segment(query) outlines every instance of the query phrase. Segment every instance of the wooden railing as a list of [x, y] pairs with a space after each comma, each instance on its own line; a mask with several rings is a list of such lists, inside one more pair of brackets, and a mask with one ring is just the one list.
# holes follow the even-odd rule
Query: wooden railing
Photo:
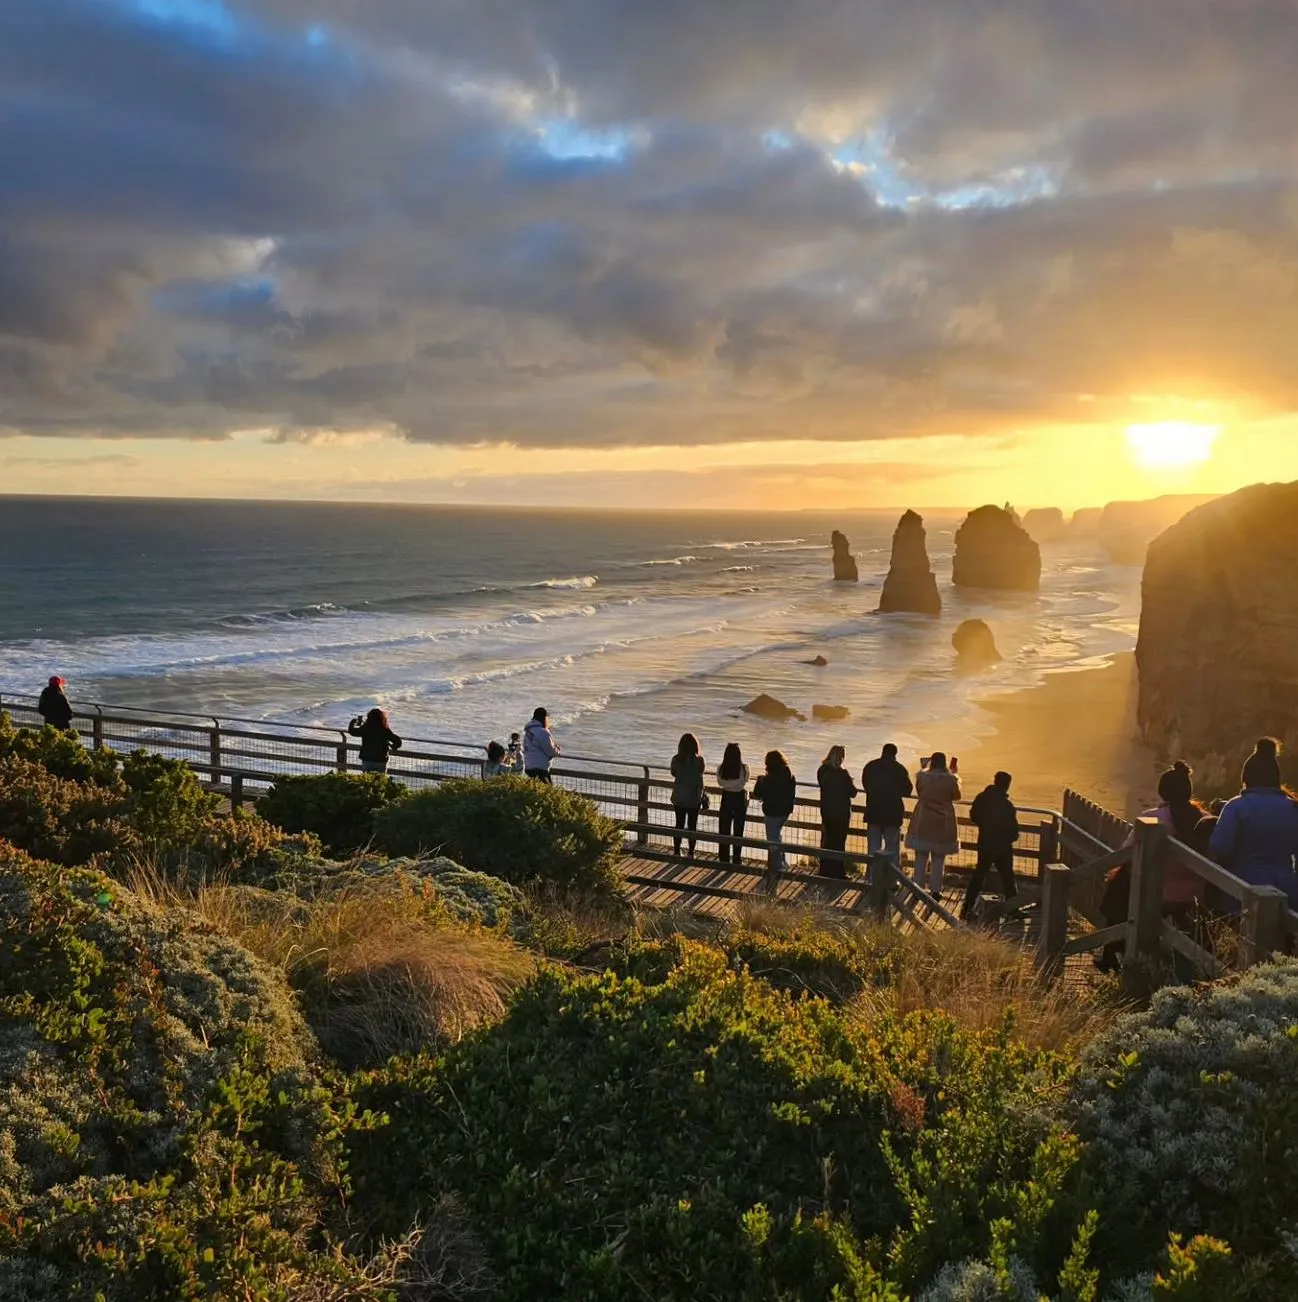
[[[1218, 977], [1233, 967], [1248, 967], [1286, 949], [1298, 934], [1298, 914], [1289, 908], [1286, 893], [1274, 887], [1250, 885], [1173, 837], [1156, 818], [1141, 818], [1133, 825], [1071, 791], [1065, 793], [1059, 844], [1061, 861], [1045, 867], [1042, 885], [1042, 925], [1039, 942], [1040, 961], [1048, 971], [1056, 971], [1066, 957], [1120, 943], [1126, 960], [1144, 958], [1158, 961], [1179, 954], [1199, 977]], [[1213, 922], [1220, 936], [1234, 938], [1233, 955], [1206, 947], [1167, 917], [1163, 883], [1169, 866], [1189, 872], [1229, 902]], [[1108, 874], [1123, 867], [1131, 873], [1127, 918], [1112, 926], [1098, 916], [1098, 898]], [[1092, 930], [1069, 937], [1075, 917], [1092, 924]]]
[[[226, 795], [234, 808], [253, 800], [286, 775], [359, 769], [358, 742], [343, 730], [167, 712], [148, 713], [104, 704], [77, 705], [72, 725], [87, 745], [125, 752], [138, 748], [184, 761], [210, 789]], [[637, 853], [663, 853], [674, 837], [671, 776], [665, 767], [564, 754], [551, 770], [555, 782], [590, 797], [603, 812], [624, 825], [630, 849]], [[441, 739], [408, 737], [389, 763], [388, 774], [415, 789], [451, 778], [479, 776], [484, 755], [481, 746]], [[1024, 833], [1015, 855], [1015, 869], [1033, 897], [1043, 864], [1056, 860], [1058, 818], [1051, 810], [1021, 810]], [[801, 783], [793, 815], [785, 826], [785, 850], [800, 859], [821, 857], [819, 799], [814, 784]], [[956, 875], [973, 868], [976, 846], [966, 804], [959, 806], [960, 852], [947, 862]], [[34, 697], [0, 695], [0, 706], [19, 726], [41, 726]], [[845, 851], [852, 862], [866, 862], [864, 806], [857, 804]], [[703, 816], [696, 840], [719, 844], [719, 789], [710, 785], [713, 811]], [[766, 849], [766, 841], [749, 840], [745, 843]], [[751, 820], [761, 822], [756, 805]]]

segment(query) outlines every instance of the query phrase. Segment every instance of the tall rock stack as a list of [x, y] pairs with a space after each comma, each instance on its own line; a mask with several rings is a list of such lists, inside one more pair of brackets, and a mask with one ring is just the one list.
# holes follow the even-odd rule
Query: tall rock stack
[[850, 551], [849, 539], [841, 531], [834, 530], [831, 536], [831, 543], [833, 551], [833, 577], [836, 582], [857, 582], [859, 578], [857, 563]]
[[942, 602], [927, 553], [926, 534], [922, 517], [909, 509], [902, 517], [894, 535], [890, 568], [884, 587], [879, 608], [880, 613], [913, 613], [940, 615]]
[[[1298, 483], [1254, 486], [1199, 508], [1161, 534], [1150, 546], [1144, 572], [1137, 661], [1139, 673], [1138, 719], [1144, 740], [1164, 757], [1188, 760], [1202, 789], [1229, 792], [1238, 781], [1241, 766], [1259, 736], [1277, 736], [1287, 744], [1290, 766], [1298, 760], [1298, 583], [1293, 575], [1298, 554]], [[1292, 782], [1298, 774], [1291, 766], [1285, 777]]]
[[952, 583], [960, 587], [1020, 591], [1039, 591], [1042, 566], [1040, 548], [1010, 510], [994, 506], [985, 506], [972, 512], [957, 533]]

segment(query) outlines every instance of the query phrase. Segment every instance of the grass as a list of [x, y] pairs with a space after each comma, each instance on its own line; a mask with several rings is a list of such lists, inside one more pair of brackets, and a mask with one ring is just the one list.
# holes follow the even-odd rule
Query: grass
[[451, 923], [409, 886], [384, 880], [353, 882], [310, 902], [288, 893], [235, 885], [176, 886], [152, 871], [137, 871], [131, 888], [161, 903], [189, 908], [217, 930], [281, 970], [302, 997], [304, 1010], [325, 1051], [347, 1066], [378, 1065], [395, 1054], [454, 1043], [474, 1027], [503, 1015], [509, 996], [535, 972], [537, 959], [532, 954], [495, 933]]
[[871, 1021], [886, 1013], [903, 1014], [926, 1010], [941, 1010], [965, 1030], [977, 1032], [1001, 1026], [1009, 1014], [1016, 1038], [1032, 1047], [1073, 1051], [1106, 1029], [1127, 1008], [1094, 990], [1042, 979], [1029, 953], [1012, 943], [983, 931], [906, 931], [817, 909], [796, 909], [763, 902], [745, 902], [736, 909], [732, 928], [779, 937], [815, 934], [835, 937], [852, 952], [853, 965], [872, 977], [848, 1001], [848, 1014]]

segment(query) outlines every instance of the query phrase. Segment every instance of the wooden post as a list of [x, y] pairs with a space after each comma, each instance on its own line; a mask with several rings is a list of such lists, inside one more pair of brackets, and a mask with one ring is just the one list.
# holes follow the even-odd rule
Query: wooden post
[[96, 706], [96, 712], [92, 719], [91, 727], [92, 741], [92, 749], [98, 750], [104, 747], [104, 727], [101, 707]]
[[645, 827], [649, 822], [649, 809], [650, 797], [649, 770], [647, 766], [643, 770], [643, 776], [638, 788], [637, 821], [641, 826], [641, 830], [637, 834], [636, 838], [637, 844], [642, 846], [647, 844], [649, 835]]
[[1161, 935], [1163, 911], [1163, 869], [1168, 831], [1156, 818], [1142, 818], [1136, 823], [1128, 918], [1129, 926], [1125, 951], [1126, 961], [1141, 957], [1155, 959], [1161, 954]]
[[1048, 867], [1057, 863], [1059, 859], [1058, 850], [1058, 829], [1053, 817], [1050, 822], [1041, 825], [1039, 837], [1038, 864], [1038, 877], [1043, 886]]
[[239, 810], [242, 806], [244, 798], [243, 783], [243, 774], [235, 772], [231, 776], [231, 786], [230, 801], [232, 810]]
[[1071, 869], [1060, 863], [1051, 863], [1044, 868], [1042, 883], [1042, 928], [1039, 940], [1039, 961], [1043, 969], [1052, 975], [1056, 973], [1060, 965], [1062, 952], [1067, 941], [1069, 916], [1069, 899], [1071, 887]]
[[342, 738], [337, 747], [336, 756], [336, 767], [338, 772], [346, 772], [348, 768], [348, 746], [346, 734], [342, 734]]
[[214, 787], [220, 784], [222, 773], [221, 735], [219, 720], [213, 719], [213, 728], [210, 734], [209, 743], [209, 760], [211, 772], [211, 782]]
[[1240, 958], [1242, 966], [1247, 967], [1264, 961], [1272, 954], [1283, 950], [1286, 937], [1286, 914], [1288, 903], [1287, 894], [1275, 887], [1260, 886], [1250, 888], [1243, 901], [1240, 937]]

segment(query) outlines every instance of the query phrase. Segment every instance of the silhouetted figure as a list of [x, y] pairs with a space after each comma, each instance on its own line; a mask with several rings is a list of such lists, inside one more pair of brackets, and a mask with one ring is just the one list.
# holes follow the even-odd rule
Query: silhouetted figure
[[882, 854], [890, 858], [896, 868], [900, 868], [901, 830], [906, 814], [904, 802], [913, 794], [914, 786], [909, 771], [897, 760], [898, 748], [889, 742], [883, 747], [881, 756], [865, 765], [862, 774], [862, 788], [866, 801], [867, 849], [871, 857]]
[[1212, 856], [1233, 874], [1253, 886], [1276, 886], [1288, 895], [1291, 908], [1298, 908], [1298, 882], [1294, 869], [1298, 846], [1298, 804], [1283, 787], [1279, 759], [1281, 743], [1271, 738], [1262, 738], [1242, 769], [1243, 792], [1224, 806], [1210, 842]]
[[552, 783], [550, 769], [552, 761], [561, 752], [550, 731], [548, 711], [543, 707], [538, 707], [525, 727], [522, 740], [524, 767], [527, 776], [548, 784]]
[[[704, 798], [704, 777], [705, 765], [697, 739], [691, 732], [681, 735], [677, 751], [671, 762], [670, 769], [673, 779], [671, 798], [678, 835], [673, 839], [674, 853], [679, 858], [681, 845], [680, 830], [687, 829], [692, 833], [697, 830], [698, 819]], [[696, 838], [692, 835], [689, 840], [689, 855], [693, 859], [696, 849]]]
[[505, 747], [498, 742], [493, 740], [486, 747], [486, 758], [482, 767], [482, 777], [488, 778], [506, 775], [511, 771], [507, 766], [507, 753]]
[[937, 751], [915, 779], [916, 804], [910, 820], [906, 843], [915, 855], [914, 882], [936, 900], [940, 899], [946, 858], [959, 853], [958, 823], [955, 806], [962, 794], [959, 778], [948, 766], [945, 754]]
[[[732, 742], [726, 746], [722, 761], [717, 770], [718, 785], [721, 791], [719, 810], [719, 834], [740, 838], [744, 837], [748, 800], [747, 787], [750, 775], [749, 768], [743, 761], [740, 746]], [[741, 846], [722, 843], [719, 848], [720, 863], [740, 863], [743, 859]]]
[[73, 711], [69, 701], [64, 691], [65, 680], [57, 675], [51, 677], [39, 697], [37, 709], [44, 723], [60, 730], [71, 730]]
[[390, 754], [402, 748], [402, 740], [390, 728], [387, 714], [377, 707], [370, 710], [364, 718], [357, 716], [349, 723], [348, 733], [361, 739], [359, 754], [362, 772], [385, 772]]
[[[1178, 761], [1161, 775], [1158, 785], [1159, 805], [1142, 813], [1141, 818], [1155, 818], [1178, 841], [1193, 848], [1207, 810], [1193, 798], [1193, 771], [1182, 761]], [[1163, 893], [1164, 913], [1177, 921], [1184, 920], [1204, 897], [1206, 884], [1198, 875], [1169, 856], [1163, 861]], [[1131, 869], [1129, 865], [1123, 865], [1108, 874], [1099, 909], [1108, 926], [1117, 926], [1129, 917]], [[1105, 946], [1096, 964], [1101, 970], [1114, 971], [1119, 965], [1125, 943], [1118, 941]], [[1135, 845], [1135, 829], [1123, 844], [1128, 848]]]
[[[824, 850], [845, 852], [852, 814], [852, 802], [857, 793], [857, 789], [848, 770], [844, 768], [845, 748], [836, 744], [827, 753], [816, 775], [820, 791], [821, 829], [821, 845]], [[821, 856], [819, 872], [821, 876], [843, 879], [847, 876], [845, 862], [842, 858]]]
[[989, 873], [994, 869], [999, 874], [1003, 900], [1008, 901], [1017, 895], [1014, 871], [1014, 847], [1021, 835], [1016, 809], [1009, 796], [1013, 776], [1003, 771], [996, 774], [992, 783], [974, 799], [970, 814], [971, 820], [978, 829], [976, 868], [967, 889], [961, 912], [963, 920], [969, 917]]
[[754, 786], [753, 795], [762, 805], [766, 839], [771, 843], [768, 853], [768, 866], [772, 874], [785, 871], [786, 863], [782, 841], [784, 827], [794, 808], [796, 797], [796, 780], [784, 755], [778, 749], [766, 753], [764, 773], [758, 777]]

